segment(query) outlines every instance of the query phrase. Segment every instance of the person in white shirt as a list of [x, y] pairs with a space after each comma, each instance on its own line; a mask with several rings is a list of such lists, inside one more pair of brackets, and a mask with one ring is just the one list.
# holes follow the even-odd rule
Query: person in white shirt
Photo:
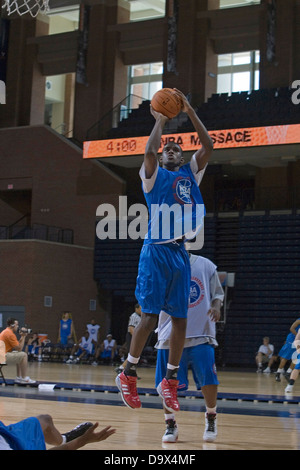
[[[134, 330], [139, 324], [141, 320], [141, 306], [137, 303], [135, 306], [135, 311], [130, 315], [128, 323], [128, 328], [126, 336], [126, 340], [125, 344], [126, 344], [127, 351], [129, 351], [132, 337]], [[116, 372], [121, 373], [124, 369], [125, 368], [127, 363], [127, 359], [124, 360], [122, 364], [118, 367], [116, 368]]]
[[[74, 363], [78, 363], [85, 357], [92, 355], [93, 351], [93, 344], [90, 337], [88, 330], [86, 330], [85, 334], [81, 339], [79, 343], [74, 345], [71, 351], [71, 353], [69, 359], [65, 362], [68, 364]], [[73, 357], [76, 356], [76, 358]]]
[[[202, 391], [206, 404], [205, 427], [203, 437], [204, 441], [214, 441], [217, 436], [217, 387], [219, 383], [216, 370], [214, 349], [218, 344], [216, 340], [216, 323], [220, 318], [220, 311], [224, 297], [224, 292], [216, 269], [216, 265], [206, 258], [190, 254], [191, 278], [190, 293], [185, 344], [178, 372], [179, 391], [188, 389], [188, 366], [192, 368], [193, 376], [197, 389]], [[170, 316], [162, 311], [159, 317], [158, 330], [158, 341], [155, 347], [158, 348], [156, 372], [156, 383], [159, 383], [164, 373], [168, 359], [171, 327]], [[176, 442], [178, 438], [178, 430], [174, 413], [170, 413], [164, 406], [166, 430], [162, 438], [162, 442]]]
[[[258, 374], [259, 372], [270, 373], [272, 364], [277, 360], [277, 358], [274, 354], [274, 347], [271, 343], [270, 345], [270, 341], [269, 337], [264, 337], [263, 340], [263, 344], [260, 346], [255, 359], [256, 361], [257, 366], [257, 370]], [[263, 364], [266, 364], [267, 362], [267, 366], [263, 371]]]
[[115, 339], [113, 339], [112, 334], [109, 333], [99, 348], [97, 348], [95, 355], [95, 360], [93, 364], [94, 365], [96, 365], [100, 355], [101, 360], [106, 364], [110, 364], [113, 360], [114, 359], [117, 347], [117, 344]]
[[94, 353], [96, 348], [100, 345], [100, 325], [95, 322], [97, 321], [93, 318], [86, 326], [87, 330], [89, 333], [89, 337], [93, 346], [93, 353]]

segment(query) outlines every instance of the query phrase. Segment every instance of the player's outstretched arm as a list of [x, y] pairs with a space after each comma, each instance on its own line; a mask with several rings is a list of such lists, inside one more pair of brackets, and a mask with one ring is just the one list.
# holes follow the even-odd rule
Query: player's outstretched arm
[[195, 152], [198, 169], [201, 170], [205, 167], [212, 153], [213, 149], [213, 143], [211, 138], [206, 128], [185, 96], [181, 91], [175, 88], [175, 91], [180, 95], [182, 99], [183, 105], [182, 111], [187, 113], [198, 135], [202, 147]]
[[161, 144], [161, 138], [162, 134], [165, 124], [168, 119], [167, 117], [153, 110], [154, 109], [150, 106], [151, 113], [156, 120], [154, 127], [149, 137], [148, 141], [146, 145], [144, 159], [145, 172], [146, 178], [151, 178], [156, 169], [157, 165], [157, 154]]

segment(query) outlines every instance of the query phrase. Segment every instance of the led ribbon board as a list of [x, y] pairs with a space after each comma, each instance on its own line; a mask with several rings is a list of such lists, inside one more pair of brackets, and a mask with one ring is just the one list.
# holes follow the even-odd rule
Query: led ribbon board
[[[214, 149], [222, 149], [267, 146], [273, 145], [296, 144], [300, 143], [300, 123], [293, 125], [286, 125], [262, 127], [245, 128], [224, 130], [208, 131], [214, 143]], [[135, 155], [143, 155], [149, 136], [144, 136], [140, 137], [135, 137], [88, 141], [84, 142], [83, 149], [83, 158], [100, 158]], [[195, 151], [201, 146], [197, 133], [190, 133], [168, 134], [162, 136], [160, 151], [165, 144], [170, 141], [174, 141], [181, 145], [183, 151]]]

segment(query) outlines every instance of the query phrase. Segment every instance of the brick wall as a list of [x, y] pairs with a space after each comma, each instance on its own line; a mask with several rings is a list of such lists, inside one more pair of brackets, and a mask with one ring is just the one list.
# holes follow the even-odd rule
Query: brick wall
[[[69, 310], [72, 314], [77, 335], [79, 339], [84, 333], [86, 324], [94, 317], [102, 327], [103, 334], [105, 337], [105, 328], [106, 312], [99, 303], [97, 298], [98, 294], [96, 284], [93, 279], [93, 266], [94, 258], [93, 249], [88, 248], [34, 240], [19, 240], [0, 241], [1, 266], [0, 275], [0, 305], [17, 305], [25, 307], [25, 321], [32, 329], [42, 333], [47, 333], [52, 341], [57, 341], [59, 321], [64, 310]], [[89, 311], [89, 303], [90, 299], [97, 299], [97, 307], [96, 311]], [[52, 296], [53, 302], [51, 307], [44, 307], [44, 296]]]

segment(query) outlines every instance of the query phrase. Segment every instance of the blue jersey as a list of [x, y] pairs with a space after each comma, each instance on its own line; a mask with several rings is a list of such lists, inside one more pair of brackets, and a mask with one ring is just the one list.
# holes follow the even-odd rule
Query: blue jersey
[[61, 343], [63, 344], [67, 344], [68, 340], [68, 336], [72, 335], [71, 334], [71, 329], [72, 321], [73, 320], [69, 319], [65, 321], [63, 320], [60, 321], [60, 333]]
[[43, 432], [39, 420], [35, 417], [31, 417], [23, 420], [14, 424], [6, 425], [0, 421], [0, 436], [2, 436], [11, 448], [13, 450], [46, 450], [45, 440]]
[[144, 192], [149, 212], [148, 232], [145, 238], [144, 244], [155, 243], [161, 243], [175, 240], [184, 237], [188, 239], [194, 238], [203, 225], [203, 218], [205, 214], [205, 210], [201, 193], [190, 166], [190, 164], [185, 164], [176, 171], [170, 171], [160, 167], [158, 169], [156, 179], [153, 188], [148, 192]]

